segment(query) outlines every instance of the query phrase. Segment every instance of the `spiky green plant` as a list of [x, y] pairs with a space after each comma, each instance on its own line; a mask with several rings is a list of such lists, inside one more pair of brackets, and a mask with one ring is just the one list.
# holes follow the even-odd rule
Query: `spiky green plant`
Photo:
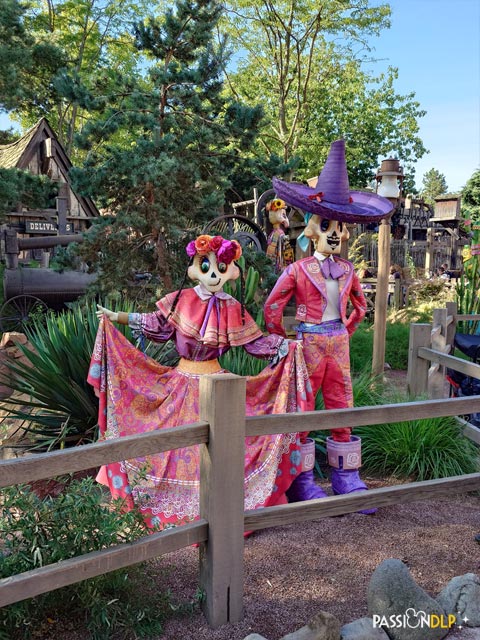
[[234, 374], [242, 376], [254, 376], [258, 374], [267, 366], [268, 362], [254, 357], [247, 353], [243, 347], [233, 347], [219, 358], [219, 361], [222, 367]]
[[[57, 315], [50, 314], [42, 318], [35, 318], [27, 329], [27, 336], [32, 349], [19, 345], [27, 362], [7, 361], [8, 372], [1, 381], [14, 390], [14, 394], [2, 402], [2, 408], [8, 412], [9, 417], [26, 423], [20, 428], [26, 432], [22, 446], [28, 449], [45, 450], [68, 447], [93, 441], [97, 438], [97, 425], [98, 403], [92, 387], [87, 382], [88, 371], [99, 322], [95, 314], [96, 306], [94, 300], [82, 305], [77, 305]], [[156, 349], [153, 355], [160, 359], [162, 354], [172, 355], [170, 343]], [[130, 341], [135, 342], [128, 327], [117, 325]], [[125, 311], [131, 311], [131, 304], [120, 300], [116, 306]]]
[[354, 433], [362, 438], [362, 455], [363, 467], [370, 472], [382, 475], [390, 475], [402, 478], [412, 478], [419, 481], [465, 474], [478, 471], [478, 446], [463, 436], [461, 427], [454, 417], [446, 417], [415, 419], [406, 422], [360, 427]]

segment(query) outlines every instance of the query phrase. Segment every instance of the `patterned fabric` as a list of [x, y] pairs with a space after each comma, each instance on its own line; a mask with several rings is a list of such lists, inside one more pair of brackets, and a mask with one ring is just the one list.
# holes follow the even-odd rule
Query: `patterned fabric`
[[[345, 326], [331, 328], [329, 333], [302, 332], [301, 336], [303, 345], [303, 351], [312, 387], [314, 399], [317, 392], [321, 389], [324, 402], [325, 410], [353, 407], [353, 396], [350, 367], [349, 344], [349, 337]], [[332, 438], [338, 442], [350, 442], [351, 428], [331, 429]], [[315, 410], [314, 401], [309, 410]]]
[[[268, 332], [286, 336], [281, 322], [283, 311], [291, 297], [295, 294], [296, 306], [296, 319], [302, 322], [320, 324], [327, 305], [327, 290], [326, 281], [322, 273], [319, 261], [314, 257], [309, 257], [300, 260], [287, 267], [277, 281], [265, 304], [264, 311], [266, 325]], [[334, 261], [344, 269], [344, 274], [338, 278], [339, 296], [339, 314], [349, 334], [351, 336], [365, 315], [367, 306], [359, 280], [354, 271], [353, 264], [346, 260], [336, 257]], [[352, 312], [347, 316], [348, 302], [352, 304]]]
[[274, 261], [275, 265], [274, 269], [276, 273], [282, 272], [286, 267], [294, 262], [294, 254], [293, 249], [283, 229], [279, 228], [273, 230], [268, 237], [266, 255]]
[[157, 308], [174, 328], [181, 331], [183, 335], [193, 338], [205, 344], [217, 347], [228, 346], [241, 346], [263, 335], [251, 316], [245, 311], [244, 323], [242, 325], [241, 307], [237, 300], [225, 293], [220, 297], [215, 296], [216, 303], [215, 312], [211, 314], [210, 300], [202, 300], [194, 289], [183, 290], [173, 314], [169, 317], [176, 292], [169, 294], [157, 302]]
[[[196, 422], [199, 416], [199, 375], [160, 365], [134, 347], [115, 328], [105, 317], [100, 323], [88, 379], [97, 391], [100, 400], [99, 415], [100, 434], [103, 439], [116, 438]], [[199, 445], [128, 460], [103, 467], [98, 480], [108, 485], [114, 498], [122, 498], [127, 508], [139, 508], [150, 526], [168, 523], [181, 523], [197, 518], [199, 511]], [[245, 475], [245, 509], [284, 503], [284, 494], [301, 470], [300, 439], [305, 433], [277, 435], [246, 438]], [[301, 345], [293, 341], [289, 345], [289, 353], [274, 369], [268, 366], [258, 376], [247, 378], [246, 415], [256, 415], [302, 411], [311, 406], [312, 396]]]

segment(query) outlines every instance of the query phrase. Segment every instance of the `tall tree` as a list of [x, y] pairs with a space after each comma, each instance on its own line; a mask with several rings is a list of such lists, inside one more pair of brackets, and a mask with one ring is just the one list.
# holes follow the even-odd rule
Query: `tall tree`
[[365, 186], [380, 157], [395, 154], [403, 160], [412, 161], [426, 153], [418, 134], [417, 119], [425, 115], [411, 94], [400, 97], [392, 87], [398, 71], [390, 68], [386, 75], [375, 78], [362, 70], [362, 63], [368, 60], [370, 38], [389, 26], [389, 5], [370, 6], [369, 0], [350, 0], [340, 3], [333, 0], [325, 0], [320, 3], [309, 0], [283, 0], [273, 3], [268, 0], [241, 0], [226, 4], [229, 10], [226, 28], [239, 48], [237, 68], [228, 73], [230, 90], [237, 96], [252, 104], [261, 103], [266, 111], [266, 125], [262, 128], [260, 139], [267, 153], [277, 152], [285, 162], [298, 154], [303, 160], [297, 176], [303, 178], [315, 175], [325, 158], [330, 144], [335, 137], [347, 138], [352, 185]]
[[133, 23], [149, 4], [146, 0], [31, 0], [23, 16], [22, 26], [27, 39], [38, 44], [52, 42], [61, 56], [48, 65], [44, 64], [37, 67], [29, 79], [29, 98], [16, 104], [12, 116], [24, 127], [29, 127], [41, 117], [46, 115], [68, 154], [75, 158], [74, 137], [89, 117], [88, 110], [79, 108], [76, 94], [81, 88], [94, 89], [99, 93], [108, 89], [115, 83], [117, 72], [134, 73], [140, 57], [133, 40]]
[[432, 168], [423, 175], [422, 182], [422, 188], [420, 194], [425, 201], [427, 203], [433, 206], [435, 203], [435, 198], [446, 193], [448, 189], [445, 177], [444, 175], [434, 168]]
[[84, 126], [83, 143], [89, 150], [85, 167], [73, 173], [77, 187], [84, 193], [95, 195], [97, 203], [113, 215], [110, 219], [104, 218], [90, 231], [82, 249], [86, 258], [101, 268], [101, 284], [104, 290], [128, 283], [134, 272], [149, 271], [159, 275], [161, 285], [170, 290], [172, 283], [172, 271], [184, 258], [175, 253], [178, 242], [185, 237], [186, 229], [199, 228], [207, 220], [220, 213], [229, 179], [241, 156], [253, 143], [262, 113], [260, 108], [246, 108], [226, 99], [223, 93], [222, 72], [225, 54], [224, 42], [216, 47], [214, 36], [222, 7], [214, 0], [178, 0], [176, 6], [161, 17], [151, 18], [136, 26], [136, 44], [151, 62], [147, 78], [143, 79], [130, 76], [123, 78], [123, 85], [102, 101], [85, 94], [85, 102], [98, 109], [98, 119]]
[[63, 63], [63, 58], [60, 50], [53, 44], [45, 40], [35, 38], [29, 31], [26, 25], [27, 5], [17, 0], [3, 0], [0, 4], [0, 110], [7, 111], [14, 109], [19, 109], [33, 98], [32, 85], [38, 77], [42, 77], [46, 74], [52, 76]]

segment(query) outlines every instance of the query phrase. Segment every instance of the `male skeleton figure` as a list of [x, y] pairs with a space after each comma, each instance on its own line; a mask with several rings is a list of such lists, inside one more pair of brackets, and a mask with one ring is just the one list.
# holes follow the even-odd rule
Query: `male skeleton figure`
[[[313, 391], [313, 398], [321, 388], [326, 409], [346, 408], [354, 405], [350, 373], [349, 338], [365, 315], [366, 301], [352, 263], [340, 257], [341, 241], [349, 238], [346, 222], [374, 222], [389, 214], [393, 206], [387, 199], [372, 193], [350, 191], [345, 160], [345, 142], [339, 139], [332, 144], [325, 166], [320, 174], [315, 189], [302, 184], [284, 182], [274, 177], [273, 186], [277, 195], [289, 204], [305, 211], [307, 223], [303, 238], [299, 238], [300, 247], [304, 241], [314, 240], [315, 255], [296, 261], [282, 273], [265, 304], [265, 321], [269, 332], [285, 335], [282, 323], [283, 310], [293, 295], [296, 302], [297, 338], [302, 340], [304, 355]], [[351, 428], [333, 429], [327, 441], [328, 460], [331, 467], [332, 490], [337, 495], [368, 489], [358, 473], [361, 462], [361, 443], [359, 437], [351, 435]], [[314, 483], [312, 470], [300, 474], [287, 494], [290, 501], [326, 497], [325, 492]], [[376, 510], [367, 510], [363, 513], [372, 513]]]

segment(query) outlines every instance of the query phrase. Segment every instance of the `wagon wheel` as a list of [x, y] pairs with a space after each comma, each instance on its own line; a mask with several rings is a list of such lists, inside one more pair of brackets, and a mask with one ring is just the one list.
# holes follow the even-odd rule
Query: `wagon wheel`
[[25, 327], [29, 326], [36, 317], [44, 315], [48, 309], [47, 305], [37, 297], [29, 295], [19, 295], [11, 298], [0, 307], [0, 331], [7, 332], [14, 332], [12, 331], [25, 332]]
[[260, 252], [266, 252], [267, 240], [264, 231], [254, 222], [248, 218], [240, 215], [232, 214], [220, 216], [209, 222], [204, 228], [202, 232], [212, 235], [218, 234], [231, 240], [235, 239], [244, 247], [250, 247]]

